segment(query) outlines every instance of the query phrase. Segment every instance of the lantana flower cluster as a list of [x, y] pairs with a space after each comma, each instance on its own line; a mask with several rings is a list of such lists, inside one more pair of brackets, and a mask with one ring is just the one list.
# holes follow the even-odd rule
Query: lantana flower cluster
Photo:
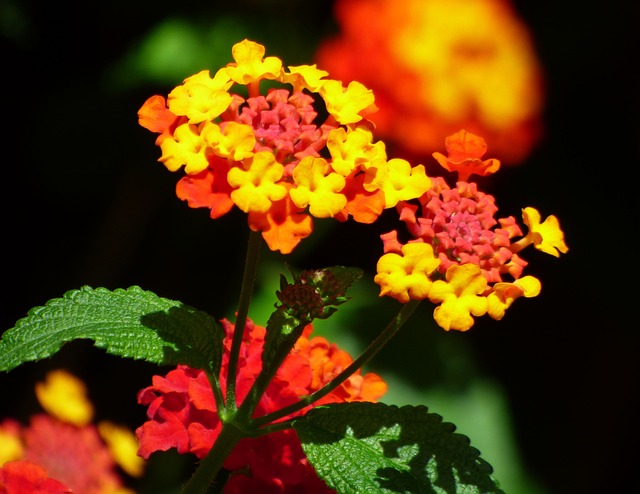
[[337, 78], [360, 81], [374, 91], [380, 110], [370, 117], [376, 126], [376, 135], [394, 148], [394, 154], [411, 160], [413, 155], [423, 159], [439, 149], [444, 139], [462, 128], [483, 136], [506, 164], [519, 164], [526, 158], [542, 133], [542, 112], [544, 97], [544, 74], [528, 26], [522, 21], [510, 0], [404, 0], [401, 5], [395, 0], [335, 0], [334, 13], [340, 32], [321, 41], [314, 60]]
[[[155, 142], [163, 152], [159, 159], [170, 171], [185, 170], [176, 187], [177, 196], [195, 208], [209, 208], [211, 218], [220, 218], [235, 206], [247, 214], [250, 229], [261, 232], [270, 249], [288, 253], [313, 230], [312, 218], [334, 218], [344, 222], [350, 217], [360, 223], [374, 222], [385, 208], [392, 208], [400, 201], [419, 197], [430, 187], [423, 165], [413, 166], [403, 159], [388, 159], [384, 143], [374, 140], [368, 116], [377, 110], [372, 91], [354, 80], [345, 87], [341, 81], [325, 78], [329, 74], [313, 65], [290, 66], [286, 69], [279, 58], [265, 55], [265, 47], [248, 39], [232, 47], [233, 61], [211, 76], [207, 69], [187, 78], [165, 98], [158, 95], [150, 97], [138, 112], [141, 126], [159, 134]], [[271, 85], [265, 96], [261, 92], [261, 82]]]
[[[138, 397], [139, 403], [147, 406], [148, 421], [136, 430], [140, 443], [139, 454], [146, 459], [154, 452], [176, 448], [180, 454], [192, 453], [199, 459], [204, 458], [220, 433], [222, 426], [208, 379], [203, 371], [181, 365], [164, 376], [153, 376], [152, 385], [140, 391]], [[332, 492], [317, 476], [308, 462], [294, 430], [289, 429], [257, 437], [242, 438], [223, 466], [232, 473], [224, 488], [224, 494], [246, 492], [277, 493], [288, 492]], [[278, 411], [321, 388], [353, 361], [348, 354], [321, 336], [311, 337], [312, 326], [308, 325], [279, 369], [261, 398], [254, 413], [255, 417]], [[244, 400], [262, 368], [262, 354], [266, 329], [248, 319], [245, 326], [239, 361], [236, 392], [239, 401]], [[376, 401], [386, 392], [387, 386], [379, 376], [373, 373], [362, 374], [359, 370], [330, 393], [312, 405], [358, 401]], [[225, 333], [220, 385], [225, 389], [232, 338], [235, 325], [224, 319], [222, 323]], [[293, 415], [300, 415], [307, 411], [308, 407]]]
[[557, 218], [552, 215], [541, 221], [541, 214], [533, 207], [522, 208], [522, 219], [528, 230], [525, 235], [514, 217], [496, 218], [498, 210], [493, 196], [483, 193], [475, 182], [469, 181], [471, 175], [487, 176], [501, 168], [497, 159], [481, 159], [487, 149], [485, 139], [463, 130], [445, 139], [448, 156], [436, 152], [432, 155], [445, 170], [457, 173], [459, 180], [451, 188], [442, 177], [432, 179], [434, 185], [415, 202], [401, 201], [396, 207], [411, 237], [406, 243], [400, 242], [397, 229], [382, 235], [385, 254], [378, 260], [375, 280], [381, 287], [380, 294], [390, 296], [404, 303], [413, 300], [427, 299], [438, 305], [434, 312], [435, 321], [446, 330], [452, 329], [466, 331], [474, 324], [473, 316], [488, 315], [497, 321], [503, 317], [507, 308], [519, 297], [536, 297], [541, 289], [541, 283], [536, 277], [522, 274], [528, 263], [519, 254], [522, 249], [530, 245], [541, 251], [557, 257], [568, 250]]
[[135, 478], [143, 474], [144, 462], [137, 454], [138, 443], [132, 432], [125, 427], [108, 421], [93, 423], [93, 406], [86, 396], [86, 388], [83, 382], [63, 369], [48, 373], [44, 382], [36, 383], [36, 397], [46, 412], [33, 415], [26, 426], [13, 419], [4, 419], [0, 424], [0, 493], [17, 494], [36, 492], [46, 493], [127, 494], [133, 493], [125, 485], [121, 471]]

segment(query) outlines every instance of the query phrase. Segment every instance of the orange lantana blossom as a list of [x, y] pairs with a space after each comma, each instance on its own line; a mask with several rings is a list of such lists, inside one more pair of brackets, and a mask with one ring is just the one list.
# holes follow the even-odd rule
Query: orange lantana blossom
[[[270, 249], [290, 253], [300, 241], [313, 231], [312, 218], [332, 217], [344, 222], [351, 216], [356, 222], [369, 223], [375, 221], [384, 209], [394, 207], [398, 201], [419, 197], [430, 187], [423, 165], [413, 166], [403, 159], [388, 159], [384, 142], [373, 140], [372, 127], [368, 117], [377, 110], [372, 91], [354, 80], [345, 86], [341, 81], [325, 78], [329, 74], [313, 65], [284, 67], [279, 57], [265, 56], [265, 46], [245, 39], [232, 47], [233, 61], [213, 74], [206, 69], [187, 78], [165, 98], [158, 95], [150, 97], [139, 110], [139, 124], [158, 134], [156, 141], [162, 152], [159, 160], [171, 171], [184, 170], [185, 175], [177, 182], [177, 196], [193, 208], [210, 208], [210, 216], [215, 219], [229, 212], [234, 206], [248, 214], [249, 228], [261, 232]], [[261, 84], [268, 80], [270, 87], [264, 96], [261, 92]]]
[[517, 164], [527, 157], [542, 133], [542, 114], [544, 99], [543, 70], [536, 54], [529, 29], [518, 16], [509, 0], [342, 0], [334, 2], [335, 17], [340, 29], [339, 33], [322, 41], [314, 59], [335, 77], [361, 81], [375, 92], [380, 111], [369, 117], [376, 125], [376, 135], [395, 148], [394, 153], [410, 160], [412, 155], [423, 158], [438, 150], [445, 137], [463, 128], [485, 137], [506, 164]]
[[487, 147], [483, 138], [463, 130], [445, 139], [448, 156], [436, 152], [433, 155], [437, 162], [449, 172], [457, 172], [459, 179], [451, 188], [442, 177], [432, 179], [435, 185], [415, 202], [399, 201], [397, 209], [413, 238], [404, 244], [400, 242], [396, 230], [382, 235], [385, 253], [378, 261], [375, 282], [381, 286], [380, 294], [390, 296], [404, 303], [410, 300], [428, 299], [438, 305], [434, 312], [435, 321], [446, 330], [452, 329], [466, 331], [474, 324], [473, 316], [488, 315], [497, 320], [503, 317], [507, 308], [519, 297], [535, 297], [541, 290], [540, 280], [530, 275], [522, 276], [527, 263], [518, 253], [530, 244], [539, 250], [557, 257], [568, 250], [557, 218], [552, 215], [541, 221], [541, 214], [531, 206], [522, 209], [522, 219], [529, 231], [524, 235], [514, 216], [496, 219], [497, 208], [494, 197], [479, 190], [477, 183], [468, 180], [471, 175], [487, 176], [501, 168], [497, 159], [482, 159]]
[[[139, 454], [146, 459], [154, 452], [176, 448], [180, 454], [190, 453], [201, 459], [205, 457], [213, 445], [222, 428], [211, 386], [204, 371], [180, 365], [165, 376], [153, 376], [152, 385], [138, 392], [138, 403], [147, 406], [148, 421], [135, 430], [140, 442]], [[303, 452], [300, 441], [292, 428], [260, 436], [242, 439], [225, 461], [223, 466], [232, 473], [222, 492], [228, 494], [249, 492], [272, 493], [318, 493], [327, 494], [334, 492], [318, 477]], [[312, 326], [308, 325], [276, 373], [257, 405], [255, 417], [278, 411], [321, 388], [354, 362], [347, 353], [320, 336], [312, 336]], [[262, 354], [267, 330], [247, 319], [243, 334], [237, 378], [237, 396], [240, 403], [244, 400], [262, 369]], [[360, 401], [376, 401], [387, 391], [387, 384], [376, 374], [357, 371], [333, 391], [312, 405]], [[221, 322], [225, 332], [220, 380], [223, 390], [226, 386], [230, 352], [235, 325], [225, 319]], [[308, 410], [310, 406], [294, 414], [299, 416]]]

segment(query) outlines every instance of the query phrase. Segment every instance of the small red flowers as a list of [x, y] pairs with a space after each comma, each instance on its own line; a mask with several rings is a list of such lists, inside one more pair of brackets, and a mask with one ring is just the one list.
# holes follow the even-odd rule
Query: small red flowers
[[[149, 419], [136, 432], [140, 442], [139, 454], [147, 459], [152, 452], [176, 448], [179, 453], [191, 453], [202, 459], [212, 446], [220, 431], [222, 425], [217, 413], [213, 394], [204, 372], [184, 366], [179, 366], [164, 377], [154, 376], [152, 385], [140, 391], [138, 398], [140, 404], [148, 406], [147, 414]], [[286, 430], [255, 438], [244, 438], [223, 464], [234, 473], [225, 486], [224, 493], [247, 492], [248, 487], [258, 492], [330, 492], [324, 483], [320, 481], [307, 461], [294, 430]], [[254, 417], [276, 411], [319, 389], [353, 361], [348, 354], [320, 337], [311, 337], [312, 327], [308, 326], [270, 383], [259, 402]], [[238, 400], [243, 401], [262, 367], [261, 356], [266, 330], [247, 319], [240, 355], [237, 391]], [[332, 392], [318, 401], [314, 405], [354, 401], [375, 401], [386, 392], [386, 384], [375, 374], [357, 372]], [[224, 342], [225, 351], [220, 379], [223, 390], [226, 383], [226, 372], [234, 325], [224, 319], [223, 324], [226, 335]]]

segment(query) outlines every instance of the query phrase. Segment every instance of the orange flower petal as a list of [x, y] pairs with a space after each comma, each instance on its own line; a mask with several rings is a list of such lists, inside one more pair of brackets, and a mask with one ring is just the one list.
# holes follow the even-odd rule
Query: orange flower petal
[[372, 192], [365, 190], [363, 186], [365, 175], [361, 173], [346, 180], [346, 187], [340, 192], [346, 197], [347, 202], [344, 208], [334, 217], [340, 221], [346, 221], [350, 214], [356, 222], [370, 224], [376, 221], [384, 209], [385, 203], [385, 196], [382, 190], [376, 190]]
[[226, 174], [228, 170], [228, 165], [226, 160], [211, 156], [209, 159], [210, 167], [195, 175], [187, 175], [180, 179], [176, 185], [176, 193], [179, 199], [187, 201], [190, 208], [196, 208], [205, 207], [211, 209], [210, 216], [214, 219], [219, 218], [231, 210], [234, 204], [230, 197], [231, 187], [226, 180]]
[[487, 176], [497, 171], [500, 167], [500, 161], [496, 159], [481, 160], [481, 157], [485, 154], [487, 147], [485, 140], [481, 137], [471, 133], [463, 129], [456, 133], [446, 138], [445, 143], [448, 155], [448, 158], [437, 152], [433, 153], [433, 157], [437, 160], [440, 165], [447, 170], [459, 173], [459, 181], [467, 181], [470, 175], [475, 174], [482, 176]]
[[184, 120], [184, 117], [179, 117], [172, 113], [167, 107], [165, 97], [158, 95], [154, 95], [147, 99], [138, 112], [138, 121], [141, 126], [155, 133], [160, 133], [155, 143], [158, 145], [168, 136], [172, 135], [174, 129], [179, 121]]
[[287, 194], [283, 199], [272, 202], [270, 209], [263, 213], [255, 212], [249, 212], [248, 217], [249, 226], [254, 231], [261, 231], [264, 239], [272, 251], [278, 250], [284, 254], [289, 254], [302, 239], [310, 235], [313, 229], [311, 217], [303, 212], [304, 210], [295, 206]]

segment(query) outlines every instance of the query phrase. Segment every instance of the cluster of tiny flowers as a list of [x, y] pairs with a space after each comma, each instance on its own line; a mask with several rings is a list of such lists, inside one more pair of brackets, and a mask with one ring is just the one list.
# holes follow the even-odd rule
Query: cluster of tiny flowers
[[125, 486], [118, 467], [122, 468], [127, 474], [137, 477], [143, 473], [144, 461], [137, 454], [137, 442], [132, 432], [121, 426], [105, 421], [93, 424], [93, 406], [87, 399], [84, 383], [66, 371], [58, 370], [49, 373], [45, 381], [36, 384], [36, 397], [47, 413], [39, 413], [32, 416], [27, 427], [12, 419], [6, 419], [0, 423], [0, 493], [19, 494], [30, 492], [55, 493], [73, 492], [91, 494], [132, 494]]
[[[192, 453], [199, 459], [204, 458], [213, 445], [222, 427], [211, 388], [204, 372], [181, 365], [164, 376], [153, 376], [152, 385], [140, 391], [138, 398], [140, 404], [148, 406], [147, 413], [149, 420], [136, 430], [140, 443], [139, 455], [147, 459], [151, 453], [176, 448], [180, 454]], [[332, 492], [317, 476], [306, 458], [298, 438], [292, 428], [254, 438], [244, 438], [236, 447], [224, 463], [224, 467], [232, 473], [224, 488], [224, 494], [247, 492], [278, 493], [310, 492], [315, 494]], [[286, 358], [260, 400], [254, 416], [261, 416], [281, 409], [318, 390], [352, 363], [352, 357], [322, 337], [311, 337], [312, 328], [309, 324]], [[243, 335], [237, 380], [237, 396], [240, 401], [244, 399], [262, 369], [261, 357], [266, 329], [247, 320]], [[377, 401], [386, 391], [387, 387], [380, 377], [373, 373], [361, 374], [359, 370], [332, 392], [318, 401], [314, 405], [355, 401]], [[228, 320], [222, 320], [225, 333], [220, 383], [225, 390], [229, 356], [234, 328]], [[304, 414], [308, 407], [297, 413]]]
[[437, 305], [433, 317], [442, 328], [466, 331], [474, 324], [473, 316], [488, 315], [497, 321], [503, 317], [507, 308], [519, 297], [533, 297], [539, 294], [541, 287], [539, 279], [522, 273], [528, 263], [517, 254], [528, 245], [557, 257], [568, 250], [556, 216], [550, 216], [542, 222], [539, 212], [530, 206], [522, 209], [522, 217], [528, 231], [525, 236], [514, 217], [494, 218], [498, 210], [493, 196], [479, 191], [476, 183], [468, 181], [471, 174], [486, 176], [498, 170], [501, 163], [495, 159], [482, 160], [487, 148], [483, 138], [462, 130], [446, 139], [447, 156], [437, 153], [432, 154], [438, 163], [449, 172], [456, 172], [459, 179], [454, 187], [449, 187], [442, 177], [432, 179], [434, 185], [414, 203], [401, 200], [396, 207], [412, 238], [405, 244], [399, 242], [397, 230], [382, 235], [385, 253], [378, 262], [375, 280], [381, 287], [380, 295], [388, 295], [404, 303], [410, 300], [428, 299]]
[[[171, 172], [184, 168], [185, 175], [178, 181], [176, 194], [192, 208], [210, 208], [210, 216], [215, 219], [227, 213], [235, 206], [247, 214], [250, 229], [261, 232], [271, 250], [290, 253], [300, 241], [312, 233], [312, 218], [334, 218], [344, 222], [350, 217], [361, 223], [373, 223], [385, 208], [392, 208], [400, 201], [419, 197], [430, 187], [423, 165], [413, 167], [403, 159], [388, 159], [384, 143], [373, 139], [372, 126], [366, 117], [377, 110], [372, 91], [354, 80], [345, 87], [341, 81], [324, 78], [329, 74], [313, 65], [289, 66], [286, 70], [278, 57], [264, 57], [265, 47], [247, 39], [232, 47], [233, 61], [212, 75], [206, 69], [190, 77], [170, 92], [167, 98], [157, 95], [148, 99], [138, 112], [140, 126], [159, 134], [155, 142], [163, 152], [159, 159]], [[271, 87], [265, 96], [260, 93], [260, 82], [266, 80], [283, 87]]]

